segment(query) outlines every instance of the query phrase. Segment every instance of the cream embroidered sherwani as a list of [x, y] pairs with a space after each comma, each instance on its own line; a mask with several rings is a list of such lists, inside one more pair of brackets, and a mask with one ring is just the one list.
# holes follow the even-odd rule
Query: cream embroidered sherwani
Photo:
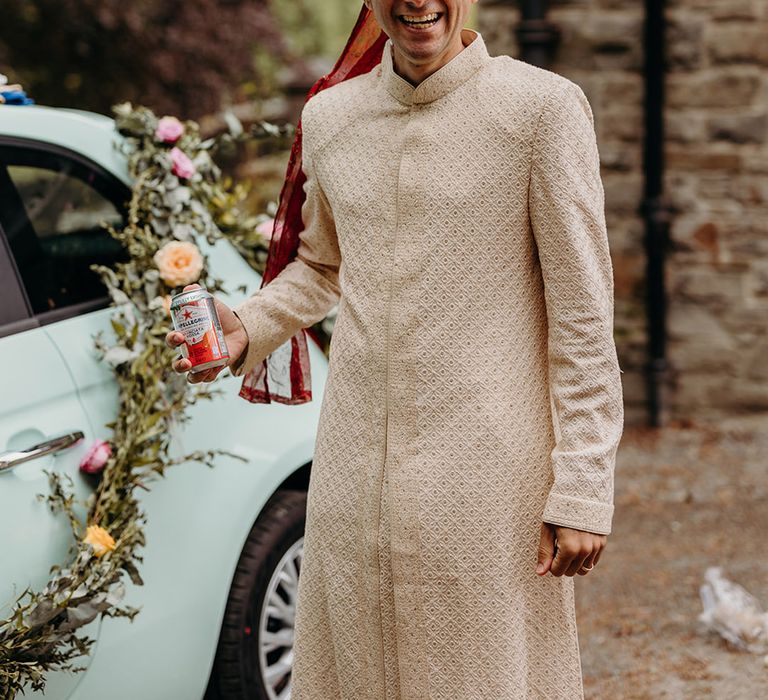
[[535, 575], [541, 520], [603, 534], [611, 532], [614, 463], [623, 423], [621, 378], [613, 337], [613, 281], [592, 112], [582, 89], [566, 78], [506, 56], [490, 57], [480, 33], [463, 29], [464, 50], [415, 87], [394, 72], [390, 39], [376, 69], [315, 94], [305, 105], [302, 117], [306, 201], [302, 213], [305, 226], [298, 257], [273, 281], [236, 309], [251, 338], [247, 357], [236, 373], [251, 369], [303, 327], [316, 323], [339, 301], [309, 491], [305, 547], [297, 610], [292, 700], [510, 700], [529, 698], [574, 700], [583, 694], [574, 604], [574, 578]]

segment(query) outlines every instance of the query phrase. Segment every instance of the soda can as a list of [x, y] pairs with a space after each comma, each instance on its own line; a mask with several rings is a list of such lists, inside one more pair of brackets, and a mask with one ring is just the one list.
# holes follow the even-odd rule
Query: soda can
[[197, 372], [226, 365], [230, 359], [220, 321], [212, 295], [204, 289], [197, 289], [172, 296], [170, 308], [174, 329], [182, 333], [186, 342], [180, 346], [182, 356], [192, 363], [191, 372]]

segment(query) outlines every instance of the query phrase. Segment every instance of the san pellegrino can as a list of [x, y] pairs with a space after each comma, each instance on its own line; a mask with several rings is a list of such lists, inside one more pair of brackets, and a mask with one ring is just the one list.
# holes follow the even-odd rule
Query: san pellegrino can
[[170, 310], [174, 328], [184, 336], [185, 343], [179, 346], [183, 357], [189, 359], [192, 365], [190, 371], [195, 372], [226, 365], [229, 359], [229, 355], [220, 322], [212, 295], [204, 289], [197, 289], [172, 296]]

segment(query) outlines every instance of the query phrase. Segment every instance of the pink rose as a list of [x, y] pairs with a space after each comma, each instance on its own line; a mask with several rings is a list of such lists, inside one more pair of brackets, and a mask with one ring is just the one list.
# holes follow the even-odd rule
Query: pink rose
[[155, 133], [156, 140], [166, 143], [175, 143], [180, 138], [184, 131], [184, 126], [176, 117], [170, 116], [166, 116], [159, 120]]
[[109, 459], [112, 454], [112, 450], [109, 444], [102, 440], [96, 439], [92, 444], [81, 460], [79, 467], [82, 472], [93, 474], [100, 473], [104, 468]]
[[270, 240], [272, 236], [274, 223], [274, 219], [270, 219], [259, 224], [256, 228], [256, 232], [268, 240]]
[[180, 178], [187, 179], [191, 178], [196, 173], [196, 168], [191, 160], [183, 151], [176, 147], [174, 147], [170, 152], [172, 163], [172, 172]]

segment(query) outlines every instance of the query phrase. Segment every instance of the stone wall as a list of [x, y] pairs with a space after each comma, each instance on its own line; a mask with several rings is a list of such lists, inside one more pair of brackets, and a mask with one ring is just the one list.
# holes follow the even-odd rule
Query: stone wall
[[[768, 410], [768, 2], [764, 0], [668, 0], [667, 130], [665, 191], [673, 210], [670, 248], [667, 259], [669, 379], [667, 385], [667, 417], [679, 420], [713, 419], [737, 412]], [[639, 0], [562, 0], [550, 3], [549, 18], [561, 29], [561, 41], [550, 69], [569, 77], [583, 88], [594, 110], [606, 195], [606, 213], [616, 280], [616, 336], [624, 382], [628, 422], [645, 421], [645, 336], [643, 222], [638, 212], [643, 186], [642, 161], [643, 114], [642, 43], [643, 3]], [[519, 19], [517, 3], [480, 0], [478, 24], [492, 54], [520, 55], [513, 31]]]

